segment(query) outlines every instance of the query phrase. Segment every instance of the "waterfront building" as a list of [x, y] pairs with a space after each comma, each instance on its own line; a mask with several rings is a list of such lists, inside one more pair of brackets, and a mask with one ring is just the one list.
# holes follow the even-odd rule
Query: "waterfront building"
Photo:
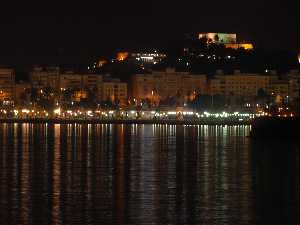
[[74, 89], [79, 89], [83, 88], [82, 76], [84, 75], [77, 73], [72, 72], [74, 71], [67, 71], [61, 74], [60, 75], [60, 81], [59, 86], [61, 90]]
[[289, 81], [287, 80], [282, 80], [277, 78], [279, 77], [275, 76], [271, 76], [268, 90], [268, 94], [277, 98], [278, 99], [283, 99], [281, 100], [282, 102], [285, 98], [285, 101], [288, 101], [289, 95]]
[[121, 80], [119, 79], [114, 79], [106, 77], [105, 77], [102, 83], [101, 92], [101, 97], [103, 101], [109, 101], [114, 103], [118, 102], [122, 105], [128, 104], [127, 103], [127, 83], [119, 81]]
[[96, 74], [87, 74], [75, 73], [71, 71], [67, 71], [69, 72], [62, 73], [60, 76], [60, 89], [61, 91], [70, 90], [74, 90], [73, 96], [73, 100], [76, 101], [80, 101], [80, 99], [86, 98], [88, 94], [87, 95], [87, 90], [94, 92], [98, 102], [102, 99], [102, 75]]
[[169, 97], [179, 96], [179, 95], [186, 99], [197, 94], [202, 94], [206, 93], [206, 75], [201, 75], [191, 74], [187, 72], [176, 72], [175, 69], [168, 68], [166, 71], [153, 71], [152, 73], [142, 74], [137, 74], [132, 76], [131, 85], [132, 91], [131, 96], [139, 102], [143, 100], [148, 99], [151, 101], [156, 101], [163, 100]]
[[287, 74], [287, 78], [289, 83], [289, 94], [290, 100], [292, 100], [296, 99], [300, 97], [300, 74], [299, 70], [292, 70]]
[[0, 103], [3, 105], [9, 105], [14, 103], [15, 97], [15, 73], [14, 69], [2, 67], [1, 69], [0, 67]]
[[19, 104], [28, 103], [30, 102], [30, 94], [31, 84], [32, 83], [28, 82], [21, 81], [15, 84], [15, 103]]
[[30, 73], [30, 81], [33, 88], [42, 89], [48, 87], [52, 88], [53, 90], [57, 91], [59, 90], [60, 82], [60, 68], [58, 67], [34, 67], [32, 71]]
[[209, 81], [209, 85], [210, 95], [236, 96], [245, 97], [253, 97], [257, 96], [258, 90], [261, 89], [267, 93], [269, 85], [270, 77], [265, 75], [256, 74], [240, 73], [240, 71], [235, 71], [234, 74], [224, 75], [217, 75]]

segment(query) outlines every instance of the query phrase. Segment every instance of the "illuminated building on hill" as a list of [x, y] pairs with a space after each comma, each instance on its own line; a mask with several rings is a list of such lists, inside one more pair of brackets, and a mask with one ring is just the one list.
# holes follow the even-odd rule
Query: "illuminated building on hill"
[[136, 52], [132, 53], [126, 52], [118, 52], [117, 55], [116, 60], [118, 61], [133, 60], [141, 64], [152, 64], [154, 65], [160, 62], [167, 57], [166, 54], [160, 53], [156, 51], [152, 51], [154, 52]]
[[208, 43], [226, 44], [235, 44], [237, 41], [237, 36], [236, 34], [222, 33], [200, 33], [199, 35], [199, 39], [206, 38]]
[[159, 53], [156, 51], [152, 52], [145, 53], [147, 52], [136, 53], [133, 53], [131, 54], [132, 58], [133, 58], [139, 62], [146, 64], [156, 64], [160, 62], [167, 57], [166, 54], [160, 53]]
[[207, 38], [207, 44], [215, 43], [216, 44], [224, 44], [226, 48], [238, 49], [242, 48], [246, 50], [251, 50], [254, 48], [252, 43], [244, 42], [246, 43], [241, 43], [237, 41], [237, 34], [229, 33], [200, 33], [198, 36], [199, 39]]

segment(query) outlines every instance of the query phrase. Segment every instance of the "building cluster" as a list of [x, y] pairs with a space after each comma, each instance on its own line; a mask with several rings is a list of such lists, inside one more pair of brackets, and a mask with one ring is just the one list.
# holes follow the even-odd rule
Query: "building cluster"
[[284, 79], [281, 79], [277, 76], [276, 71], [271, 71], [267, 74], [255, 74], [241, 73], [238, 69], [232, 74], [223, 74], [223, 71], [217, 71], [215, 75], [211, 78], [204, 74], [190, 74], [186, 72], [177, 72], [172, 69], [168, 69], [163, 72], [153, 72], [149, 74], [138, 74], [133, 76], [131, 81], [132, 95], [138, 102], [144, 99], [149, 99], [155, 103], [156, 102], [171, 96], [175, 96], [180, 100], [185, 101], [194, 99], [197, 95], [222, 96], [228, 99], [234, 97], [239, 97], [249, 102], [256, 99], [257, 95], [273, 96], [278, 102], [291, 101], [299, 97], [300, 83], [300, 74], [297, 70], [293, 71], [286, 75]]
[[0, 100], [3, 105], [10, 105], [19, 103], [23, 95], [33, 89], [40, 94], [47, 92], [49, 92], [49, 97], [62, 95], [65, 91], [71, 93], [71, 101], [78, 102], [88, 97], [88, 93], [93, 92], [93, 96], [96, 101], [115, 101], [117, 100], [125, 104], [127, 100], [127, 83], [122, 82], [118, 79], [112, 78], [109, 76], [104, 76], [97, 74], [91, 74], [77, 73], [70, 71], [63, 71], [58, 67], [49, 67], [45, 68], [41, 67], [35, 67], [30, 73], [30, 78], [29, 82], [22, 82], [16, 83], [15, 78], [15, 73], [13, 69], [4, 68], [0, 68]]
[[158, 52], [159, 51], [153, 50], [155, 51], [147, 52], [118, 52], [117, 55], [116, 60], [119, 61], [123, 61], [127, 60], [134, 61], [137, 63], [142, 64], [148, 65], [146, 64], [153, 65], [154, 65], [160, 62], [166, 58], [167, 57], [166, 54]]
[[63, 71], [57, 67], [34, 67], [30, 73], [30, 78], [29, 82], [16, 82], [14, 69], [7, 68], [0, 68], [0, 101], [2, 105], [7, 105], [18, 104], [24, 97], [24, 93], [29, 90], [35, 89], [40, 94], [48, 93], [48, 97], [57, 96], [57, 101], [61, 100], [60, 96], [66, 92], [70, 93], [70, 101], [75, 102], [79, 102], [87, 98], [92, 91], [93, 101], [98, 102], [109, 101], [114, 103], [117, 102], [122, 105], [133, 104], [139, 104], [146, 101], [153, 106], [158, 106], [163, 101], [171, 97], [175, 98], [178, 104], [182, 105], [200, 95], [218, 96], [224, 96], [225, 98], [240, 97], [248, 101], [254, 100], [259, 95], [266, 95], [275, 97], [278, 102], [289, 101], [299, 98], [300, 82], [300, 74], [297, 70], [291, 71], [281, 79], [277, 76], [275, 71], [270, 71], [264, 74], [245, 74], [237, 70], [232, 74], [225, 74], [221, 71], [216, 71], [216, 74], [212, 77], [202, 74], [193, 74], [186, 72], [178, 72], [173, 69], [169, 68], [164, 71], [154, 71], [147, 73], [133, 75], [128, 83], [119, 80], [106, 75], [83, 73], [77, 73], [70, 71]]

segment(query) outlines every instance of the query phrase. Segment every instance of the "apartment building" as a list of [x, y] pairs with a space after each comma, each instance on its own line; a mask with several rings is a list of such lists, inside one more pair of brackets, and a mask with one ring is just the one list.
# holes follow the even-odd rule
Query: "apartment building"
[[187, 72], [177, 72], [173, 69], [168, 68], [166, 71], [154, 71], [148, 74], [137, 74], [132, 76], [131, 83], [132, 92], [131, 93], [132, 97], [139, 101], [146, 99], [151, 99], [158, 95], [160, 99], [166, 99], [167, 97], [179, 95], [183, 96], [187, 98], [192, 94], [203, 94], [207, 92], [206, 79], [207, 79], [206, 75], [197, 75], [191, 74]]
[[101, 92], [101, 96], [102, 100], [106, 101], [110, 101], [114, 102], [119, 101], [121, 105], [125, 105], [127, 102], [127, 83], [123, 82], [122, 82], [118, 79], [110, 79], [107, 78], [103, 80], [102, 85]]
[[0, 100], [1, 104], [11, 104], [14, 102], [15, 98], [15, 74], [14, 69], [2, 67], [4, 68], [0, 68]]
[[239, 71], [235, 71], [233, 75], [217, 75], [209, 81], [209, 95], [213, 95], [236, 96], [251, 97], [257, 96], [258, 90], [261, 89], [265, 90], [267, 92], [269, 88], [270, 77], [265, 75], [255, 74], [240, 73]]
[[47, 87], [49, 87], [53, 89], [54, 90], [59, 90], [60, 84], [60, 71], [59, 67], [34, 67], [30, 74], [30, 81], [33, 88], [41, 89]]

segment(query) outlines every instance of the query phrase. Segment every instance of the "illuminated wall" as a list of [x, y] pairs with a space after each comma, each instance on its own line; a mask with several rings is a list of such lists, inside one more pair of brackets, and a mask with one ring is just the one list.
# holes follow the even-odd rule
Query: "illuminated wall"
[[300, 52], [298, 55], [298, 61], [300, 65]]
[[251, 50], [255, 47], [252, 46], [254, 45], [250, 43], [245, 43], [241, 44], [225, 44], [225, 47], [228, 48], [237, 49], [242, 48], [246, 50]]
[[217, 43], [232, 44], [236, 43], [237, 39], [237, 35], [236, 34], [220, 33], [200, 33], [199, 35], [199, 39], [204, 38], [206, 37], [208, 40], [208, 42]]

